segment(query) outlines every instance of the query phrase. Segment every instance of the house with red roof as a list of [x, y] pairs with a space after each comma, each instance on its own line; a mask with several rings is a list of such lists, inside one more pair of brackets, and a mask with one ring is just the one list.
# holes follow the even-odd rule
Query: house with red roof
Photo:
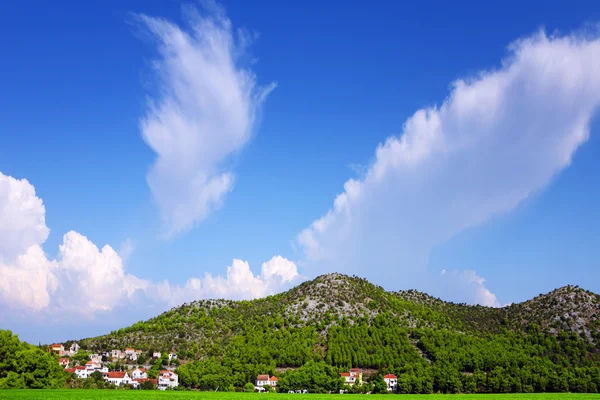
[[74, 374], [75, 372], [75, 368], [66, 368], [64, 369], [67, 373], [71, 374]]
[[161, 370], [158, 376], [158, 383], [157, 388], [160, 390], [164, 390], [170, 387], [173, 388], [178, 386], [178, 376], [175, 372], [167, 370]]
[[105, 377], [105, 380], [110, 383], [112, 383], [118, 386], [124, 384], [130, 384], [131, 380], [127, 372], [125, 371], [115, 371], [111, 372], [108, 372]]
[[384, 381], [386, 382], [388, 391], [396, 391], [397, 389], [398, 379], [396, 375], [392, 374], [386, 374], [384, 377]]
[[278, 378], [275, 376], [270, 377], [267, 373], [267, 375], [258, 375], [256, 381], [256, 386], [255, 384], [256, 389], [260, 391], [262, 388], [264, 391], [264, 386], [276, 387], [277, 386]]
[[137, 367], [131, 371], [131, 378], [135, 380], [136, 379], [146, 379], [147, 377], [147, 373], [145, 369]]
[[69, 360], [68, 358], [60, 358], [59, 357], [58, 362], [61, 366], [66, 367], [68, 366], [70, 361]]
[[56, 343], [58, 344], [54, 344], [49, 347], [50, 352], [52, 352], [57, 354], [60, 356], [64, 356], [65, 354], [64, 346], [62, 344]]
[[348, 385], [353, 385], [356, 383], [362, 383], [362, 371], [358, 368], [351, 368], [348, 372], [344, 372], [340, 373], [341, 377], [344, 378], [344, 383]]

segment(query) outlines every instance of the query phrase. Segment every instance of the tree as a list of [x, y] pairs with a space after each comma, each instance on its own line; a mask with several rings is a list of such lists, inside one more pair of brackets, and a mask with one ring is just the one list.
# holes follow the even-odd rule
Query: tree
[[373, 392], [376, 393], [387, 393], [387, 385], [383, 377], [383, 375], [379, 374], [378, 374], [376, 378], [375, 377]]
[[153, 390], [157, 387], [156, 386], [152, 381], [148, 380], [145, 381], [144, 380], [140, 386], [140, 388], [143, 390]]
[[244, 385], [244, 390], [247, 392], [254, 392], [255, 388], [253, 384], [249, 382]]

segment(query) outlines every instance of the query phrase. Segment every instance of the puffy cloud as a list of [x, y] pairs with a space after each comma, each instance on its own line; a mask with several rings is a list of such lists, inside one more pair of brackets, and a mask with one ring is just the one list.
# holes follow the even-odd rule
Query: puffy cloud
[[[493, 217], [510, 211], [530, 195], [544, 188], [556, 174], [569, 165], [577, 148], [588, 139], [590, 121], [600, 105], [600, 41], [599, 37], [551, 36], [541, 33], [515, 42], [509, 47], [510, 53], [498, 70], [484, 71], [471, 78], [457, 80], [441, 106], [418, 110], [404, 125], [402, 134], [389, 138], [375, 150], [375, 158], [363, 179], [349, 179], [328, 213], [298, 235], [298, 241], [314, 269], [325, 268], [364, 274], [387, 283], [390, 270], [404, 284], [441, 292], [449, 283], [448, 278], [428, 273], [426, 268], [430, 250], [463, 230], [482, 224]], [[465, 272], [461, 277], [478, 293], [479, 302], [497, 304], [492, 294], [484, 291], [483, 280], [473, 278], [474, 272]], [[453, 297], [458, 297], [465, 286], [454, 284]]]
[[22, 308], [26, 311], [35, 311], [40, 310], [48, 306], [50, 302], [50, 292], [56, 288], [56, 280], [51, 271], [54, 267], [55, 263], [47, 259], [42, 249], [39, 245], [32, 245], [25, 253], [19, 256], [14, 264], [4, 264], [0, 261], [0, 303], [12, 308]]
[[205, 298], [252, 299], [267, 296], [279, 292], [304, 278], [298, 272], [295, 263], [281, 256], [277, 255], [270, 260], [262, 264], [262, 269], [260, 275], [254, 275], [247, 261], [234, 259], [231, 266], [227, 267], [226, 276], [206, 274], [203, 279], [197, 278], [190, 278], [184, 286], [171, 285], [167, 282], [157, 286], [157, 296], [167, 301], [173, 305], [196, 299]]
[[[43, 311], [44, 315], [52, 315], [61, 320], [93, 319], [98, 313], [116, 312], [133, 305], [138, 306], [143, 305], [157, 312], [164, 310], [165, 304], [174, 305], [201, 298], [251, 299], [275, 293], [287, 285], [301, 278], [294, 263], [280, 256], [276, 256], [263, 264], [261, 274], [254, 276], [247, 262], [236, 259], [227, 269], [226, 276], [207, 274], [202, 278], [190, 278], [183, 287], [166, 282], [156, 283], [125, 273], [123, 258], [110, 246], [106, 245], [100, 249], [86, 237], [74, 231], [65, 234], [56, 259], [48, 259], [41, 246], [45, 240], [48, 230], [44, 223], [45, 211], [42, 200], [35, 196], [35, 189], [30, 183], [0, 174], [0, 202], [3, 206], [2, 213], [16, 212], [8, 219], [0, 219], [0, 231], [11, 233], [21, 239], [3, 242], [0, 254], [0, 309], [10, 309], [26, 315]], [[126, 240], [121, 248], [127, 253], [133, 250], [132, 240]], [[17, 254], [11, 263], [4, 254]], [[20, 209], [18, 202], [24, 203]], [[12, 226], [3, 224], [8, 221]]]
[[36, 196], [35, 188], [25, 179], [18, 180], [0, 173], [0, 261], [11, 262], [20, 255], [25, 253], [31, 245], [42, 244], [48, 238], [49, 230], [45, 223], [45, 208], [41, 199]]
[[154, 64], [160, 84], [159, 95], [150, 99], [146, 116], [141, 120], [141, 130], [144, 140], [157, 153], [157, 158], [147, 178], [152, 193], [160, 209], [166, 228], [166, 237], [188, 230], [222, 204], [225, 194], [233, 188], [234, 174], [226, 165], [229, 158], [242, 150], [250, 138], [262, 104], [275, 85], [258, 86], [253, 71], [243, 67], [241, 62], [248, 39], [240, 30], [234, 38], [231, 22], [220, 8], [214, 4], [203, 15], [192, 8], [186, 8], [185, 14], [190, 28], [186, 30], [163, 19], [141, 15], [140, 19], [157, 40], [160, 57]]

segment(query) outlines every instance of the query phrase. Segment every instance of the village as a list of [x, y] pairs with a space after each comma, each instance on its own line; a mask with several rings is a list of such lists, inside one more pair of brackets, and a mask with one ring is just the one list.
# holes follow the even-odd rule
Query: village
[[[119, 386], [124, 386], [128, 385], [135, 389], [142, 387], [145, 383], [160, 390], [174, 389], [179, 386], [179, 376], [174, 370], [164, 369], [159, 371], [156, 378], [150, 378], [146, 369], [134, 364], [121, 364], [121, 368], [125, 367], [128, 370], [110, 371], [107, 364], [122, 361], [134, 363], [141, 358], [142, 350], [127, 347], [124, 351], [117, 349], [100, 353], [89, 354], [89, 360], [83, 364], [71, 359], [81, 350], [78, 343], [72, 343], [68, 350], [61, 344], [54, 344], [49, 347], [49, 351], [59, 356], [58, 361], [65, 371], [74, 375], [81, 379], [87, 379], [95, 373], [101, 374], [105, 382]], [[255, 392], [264, 392], [277, 389], [278, 377], [262, 374], [257, 376], [254, 387]], [[340, 377], [344, 379], [344, 384], [350, 387], [363, 384], [363, 371], [358, 368], [352, 368], [347, 372], [341, 372]], [[386, 374], [383, 378], [389, 392], [397, 391], [398, 377], [393, 374]], [[151, 355], [153, 360], [161, 359], [162, 353], [154, 350]], [[169, 363], [177, 358], [176, 353], [169, 353], [166, 357]], [[289, 390], [289, 393], [308, 393], [306, 389]], [[340, 390], [340, 394], [348, 391]]]
[[[65, 371], [74, 375], [81, 379], [86, 379], [90, 377], [95, 373], [100, 373], [105, 382], [120, 386], [130, 385], [133, 388], [139, 388], [146, 382], [160, 390], [175, 389], [179, 384], [178, 376], [174, 371], [167, 369], [160, 370], [156, 378], [149, 378], [147, 370], [139, 366], [125, 364], [120, 366], [128, 370], [110, 371], [107, 365], [110, 362], [114, 363], [122, 361], [135, 362], [140, 358], [143, 350], [137, 350], [133, 348], [126, 348], [124, 351], [117, 349], [100, 353], [89, 354], [89, 360], [82, 365], [70, 365], [77, 362], [68, 357], [74, 357], [80, 350], [80, 346], [74, 342], [67, 351], [62, 344], [54, 344], [49, 347], [49, 351], [59, 356], [58, 363], [64, 367]], [[151, 358], [155, 360], [162, 358], [162, 353], [154, 351]], [[173, 353], [169, 353], [167, 357], [169, 363], [178, 357]]]

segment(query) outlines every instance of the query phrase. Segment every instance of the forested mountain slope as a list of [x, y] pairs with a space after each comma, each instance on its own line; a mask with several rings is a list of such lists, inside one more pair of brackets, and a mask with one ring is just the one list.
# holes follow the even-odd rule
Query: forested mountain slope
[[80, 344], [92, 350], [132, 347], [177, 352], [185, 366], [180, 368], [183, 383], [191, 386], [207, 388], [223, 385], [241, 386], [260, 373], [273, 373], [293, 368], [281, 377], [280, 386], [284, 389], [303, 377], [325, 376], [318, 385], [312, 381], [313, 390], [335, 390], [339, 386], [338, 371], [353, 366], [376, 372], [392, 372], [399, 375], [399, 388], [401, 392], [546, 391], [597, 391], [600, 384], [599, 320], [600, 316], [600, 297], [577, 287], [567, 286], [523, 303], [497, 308], [448, 303], [416, 291], [387, 292], [363, 279], [339, 274], [328, 274], [302, 284], [284, 293], [252, 301], [205, 300], [182, 305], [156, 317], [101, 337], [82, 340]]

